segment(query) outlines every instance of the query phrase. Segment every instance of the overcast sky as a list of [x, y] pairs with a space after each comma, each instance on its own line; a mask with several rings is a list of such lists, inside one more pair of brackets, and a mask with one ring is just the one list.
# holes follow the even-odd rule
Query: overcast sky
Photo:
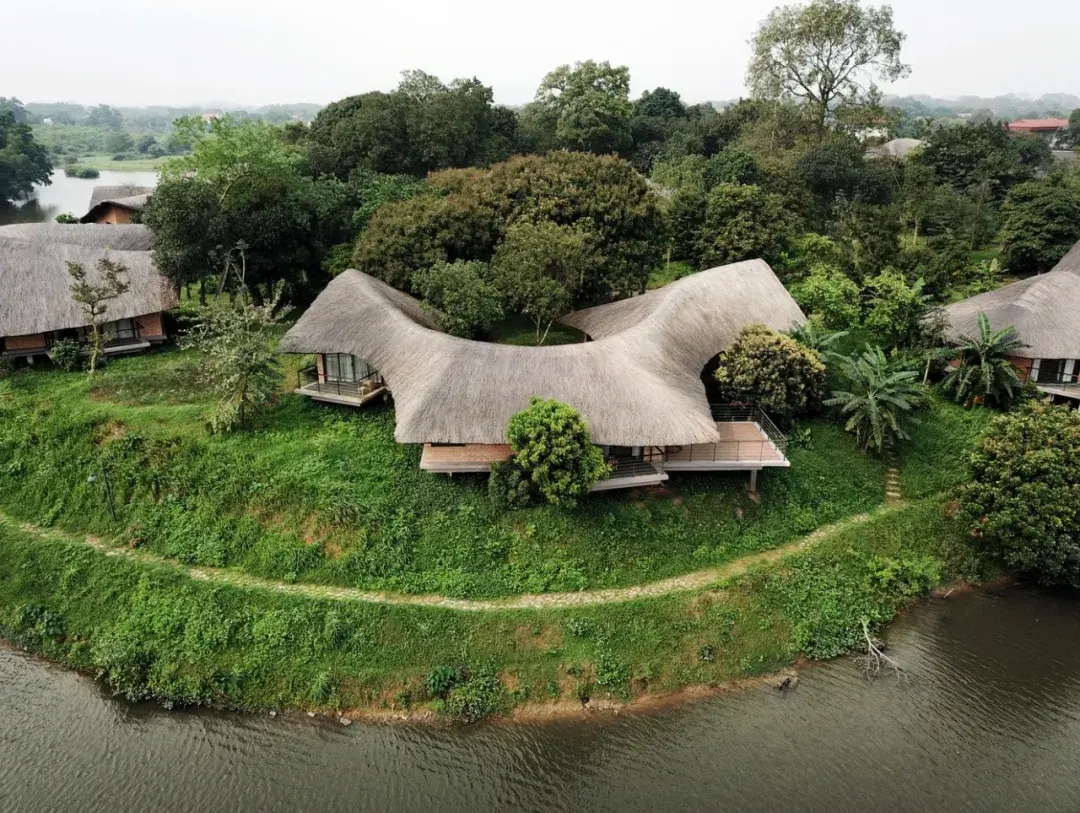
[[[776, 3], [772, 0], [710, 1], [566, 0], [526, 3], [491, 0], [147, 0], [95, 4], [80, 0], [0, 0], [0, 94], [32, 101], [70, 101], [131, 106], [204, 104], [216, 100], [252, 105], [305, 101], [325, 103], [350, 94], [393, 87], [403, 69], [418, 68], [447, 79], [474, 75], [494, 88], [496, 100], [507, 105], [528, 102], [544, 74], [556, 65], [591, 58], [631, 66], [633, 95], [659, 84], [679, 91], [686, 101], [722, 100], [743, 95], [749, 40], [757, 24]], [[898, 0], [893, 4], [897, 26], [909, 36], [902, 55], [913, 68], [912, 77], [888, 88], [893, 92], [945, 96], [1080, 92], [1080, 53], [1076, 46], [1080, 9], [1076, 0], [1037, 0], [1026, 7], [1002, 0]]]

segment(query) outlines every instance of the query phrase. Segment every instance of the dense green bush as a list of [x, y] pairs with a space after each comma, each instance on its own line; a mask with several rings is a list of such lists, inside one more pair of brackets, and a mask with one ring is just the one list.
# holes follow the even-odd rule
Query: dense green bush
[[1073, 185], [1050, 179], [1019, 184], [1009, 192], [1002, 207], [1002, 222], [999, 238], [1004, 248], [1003, 258], [1006, 266], [1012, 274], [1026, 274], [1046, 271], [1053, 267], [1080, 238], [1080, 189]]
[[489, 495], [495, 510], [512, 510], [524, 508], [529, 504], [531, 497], [531, 482], [528, 474], [517, 462], [514, 458], [492, 464], [488, 484]]
[[838, 269], [823, 265], [814, 266], [809, 275], [792, 286], [791, 292], [793, 297], [804, 311], [820, 319], [825, 327], [835, 330], [849, 330], [859, 326], [861, 314], [861, 292], [858, 285]]
[[51, 356], [53, 363], [63, 371], [70, 372], [78, 370], [82, 366], [81, 347], [77, 341], [70, 339], [62, 339], [55, 342], [51, 349]]
[[515, 463], [527, 475], [538, 494], [554, 506], [573, 507], [581, 496], [585, 495], [597, 481], [607, 476], [608, 467], [599, 448], [592, 444], [588, 427], [574, 408], [554, 400], [545, 400], [533, 397], [529, 407], [512, 416], [507, 429], [507, 437], [513, 450]]
[[490, 280], [491, 272], [486, 264], [478, 262], [459, 261], [454, 263], [437, 263], [430, 268], [417, 271], [413, 276], [413, 288], [419, 292], [428, 306], [433, 309], [440, 324], [445, 331], [455, 336], [470, 337], [487, 330], [503, 316], [502, 300], [498, 290]]
[[701, 267], [717, 266], [752, 259], [764, 259], [771, 262], [779, 259], [800, 230], [801, 224], [797, 215], [792, 212], [782, 197], [766, 191], [759, 186], [722, 183], [713, 188], [709, 194], [703, 221], [697, 242], [698, 261]]
[[1080, 415], [1075, 410], [1038, 403], [1029, 403], [997, 419], [977, 443], [970, 462], [970, 482], [961, 489], [960, 502], [974, 536], [1011, 568], [1034, 573], [1045, 581], [1080, 586]]
[[784, 421], [811, 415], [820, 410], [827, 385], [826, 367], [818, 353], [801, 345], [794, 340], [762, 325], [750, 325], [743, 329], [732, 346], [720, 353], [716, 379], [719, 383], [722, 398], [727, 401], [757, 405], [769, 415]]

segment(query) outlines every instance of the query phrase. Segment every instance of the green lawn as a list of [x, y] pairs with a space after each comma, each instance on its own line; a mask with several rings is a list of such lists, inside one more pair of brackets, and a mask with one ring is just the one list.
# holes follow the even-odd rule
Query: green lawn
[[86, 155], [78, 158], [79, 165], [96, 169], [100, 171], [112, 170], [121, 171], [156, 171], [169, 157], [163, 157], [157, 158], [147, 157], [135, 159], [116, 161], [111, 154], [102, 154], [98, 155]]
[[[850, 437], [828, 422], [812, 422], [810, 442], [790, 452], [792, 468], [767, 470], [760, 477], [761, 504], [747, 499], [745, 473], [673, 475], [667, 490], [590, 495], [573, 511], [542, 507], [501, 514], [490, 506], [483, 476], [450, 479], [418, 470], [419, 448], [393, 442], [393, 408], [348, 409], [317, 405], [283, 390], [279, 404], [251, 430], [224, 437], [208, 437], [201, 421], [207, 405], [198, 379], [199, 359], [190, 351], [168, 351], [115, 361], [93, 381], [85, 375], [33, 370], [0, 387], [0, 473], [0, 507], [26, 521], [78, 531], [134, 538], [158, 554], [187, 563], [240, 568], [270, 578], [466, 597], [483, 597], [637, 584], [711, 566], [792, 541], [822, 525], [871, 509], [883, 500], [885, 464], [856, 450]], [[301, 358], [288, 356], [284, 390], [292, 387]], [[107, 477], [117, 519], [113, 521], [103, 483]]]

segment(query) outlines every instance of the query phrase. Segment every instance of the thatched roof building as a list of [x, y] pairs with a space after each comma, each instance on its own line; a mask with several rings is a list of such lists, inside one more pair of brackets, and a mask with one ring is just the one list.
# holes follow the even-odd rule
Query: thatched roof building
[[915, 151], [922, 148], [925, 142], [919, 139], [907, 138], [898, 138], [870, 148], [865, 155], [869, 159], [890, 157], [903, 160]]
[[54, 224], [21, 224], [0, 229], [0, 337], [40, 334], [77, 328], [87, 325], [87, 317], [71, 297], [67, 262], [81, 263], [93, 279], [98, 260], [107, 257], [123, 264], [128, 270], [129, 292], [109, 303], [107, 319], [127, 319], [167, 310], [177, 305], [177, 296], [169, 282], [154, 268], [149, 250], [129, 250], [135, 247], [149, 248], [149, 233], [142, 226], [118, 226], [106, 227]]
[[962, 335], [978, 335], [978, 314], [985, 312], [994, 330], [1015, 327], [1019, 338], [1029, 346], [1016, 352], [1017, 357], [1035, 359], [1080, 359], [1080, 242], [1049, 272], [1013, 283], [993, 291], [975, 296], [944, 308], [950, 324], [946, 336], [952, 340]]
[[153, 192], [154, 187], [150, 186], [120, 185], [102, 185], [94, 187], [88, 209], [93, 210], [96, 206], [109, 201], [117, 201], [137, 197], [147, 196]]
[[394, 395], [397, 417], [396, 440], [407, 443], [501, 444], [511, 416], [528, 405], [531, 396], [554, 398], [573, 405], [588, 422], [595, 444], [619, 446], [659, 446], [716, 442], [719, 435], [700, 376], [705, 363], [732, 342], [743, 326], [759, 322], [783, 331], [805, 320], [802, 312], [766, 263], [756, 260], [701, 272], [639, 297], [570, 314], [561, 320], [592, 335], [596, 341], [549, 347], [519, 347], [466, 340], [441, 333], [416, 300], [361, 272], [349, 270], [334, 280], [280, 343], [282, 352], [352, 355], [376, 367]]

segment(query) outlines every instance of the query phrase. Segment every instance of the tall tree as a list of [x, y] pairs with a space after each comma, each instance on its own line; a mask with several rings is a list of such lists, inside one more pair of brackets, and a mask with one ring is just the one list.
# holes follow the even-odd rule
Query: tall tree
[[774, 9], [760, 25], [752, 41], [753, 54], [747, 73], [747, 82], [756, 97], [771, 99], [800, 99], [814, 108], [819, 135], [824, 132], [828, 115], [839, 105], [857, 103], [873, 86], [874, 80], [891, 82], [910, 74], [910, 68], [900, 60], [901, 48], [906, 36], [894, 27], [891, 6], [862, 7], [857, 0], [814, 0], [806, 5], [790, 5]]
[[72, 282], [70, 288], [72, 299], [78, 304], [88, 320], [91, 328], [91, 338], [90, 357], [88, 371], [91, 376], [95, 373], [104, 350], [104, 339], [102, 327], [110, 302], [122, 296], [127, 292], [130, 286], [126, 278], [127, 268], [118, 262], [103, 257], [99, 262], [96, 270], [98, 279], [95, 281], [90, 278], [85, 267], [78, 263], [68, 262], [68, 269]]
[[0, 111], [0, 204], [28, 196], [36, 185], [49, 185], [52, 168], [46, 149], [34, 141], [30, 126], [16, 121], [14, 113], [9, 110]]
[[625, 66], [612, 67], [609, 63], [590, 60], [573, 65], [563, 65], [550, 72], [541, 83], [534, 100], [523, 113], [527, 117], [532, 116], [541, 130], [546, 129], [554, 138], [554, 146], [603, 154], [615, 153], [622, 154], [629, 150], [632, 142], [630, 126], [635, 107], [629, 100], [629, 69]]
[[1019, 184], [1010, 190], [1002, 207], [1002, 224], [999, 236], [1004, 248], [1003, 260], [1011, 273], [1043, 272], [1052, 268], [1080, 237], [1080, 189], [1064, 182], [1056, 176], [1049, 179]]

